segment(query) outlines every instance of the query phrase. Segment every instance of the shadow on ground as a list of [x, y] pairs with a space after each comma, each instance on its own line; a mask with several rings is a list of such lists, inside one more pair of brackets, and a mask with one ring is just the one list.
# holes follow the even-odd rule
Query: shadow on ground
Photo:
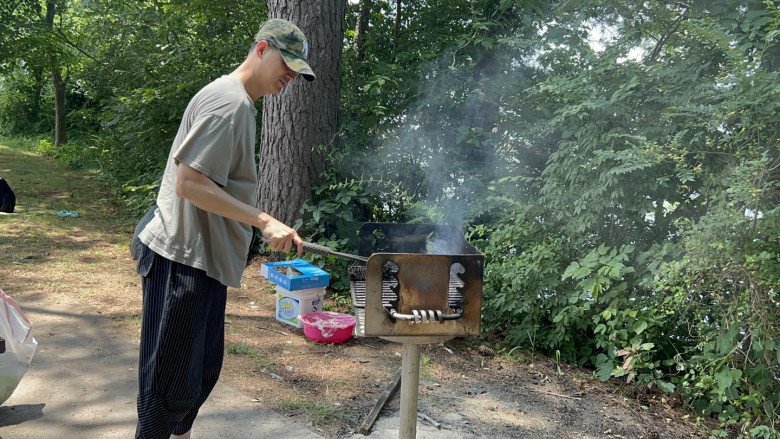
[[0, 407], [0, 427], [4, 427], [12, 425], [16, 425], [27, 421], [41, 418], [43, 415], [43, 409], [46, 404], [41, 403], [37, 404], [22, 404], [11, 406], [4, 406]]

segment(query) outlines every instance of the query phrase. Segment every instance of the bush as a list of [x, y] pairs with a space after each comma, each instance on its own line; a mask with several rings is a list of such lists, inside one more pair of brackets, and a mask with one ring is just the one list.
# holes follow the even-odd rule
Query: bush
[[603, 380], [619, 379], [665, 393], [678, 392], [698, 413], [718, 417], [722, 422], [738, 424], [758, 437], [773, 437], [780, 412], [780, 246], [779, 207], [750, 218], [726, 199], [698, 221], [685, 225], [680, 241], [655, 244], [638, 249], [631, 245], [579, 249], [571, 246], [573, 239], [554, 233], [554, 226], [537, 221], [540, 216], [519, 210], [491, 229], [481, 225], [470, 230], [475, 242], [486, 256], [483, 316], [486, 331], [500, 336], [513, 346], [525, 346], [551, 354], [559, 352], [564, 359], [595, 368], [595, 375]]
[[42, 83], [37, 102], [34, 98], [36, 91], [36, 84], [32, 76], [18, 68], [6, 75], [0, 76], [0, 135], [31, 135], [40, 134], [51, 131], [49, 127], [53, 126], [53, 111], [48, 110], [53, 107], [53, 100], [48, 83]]

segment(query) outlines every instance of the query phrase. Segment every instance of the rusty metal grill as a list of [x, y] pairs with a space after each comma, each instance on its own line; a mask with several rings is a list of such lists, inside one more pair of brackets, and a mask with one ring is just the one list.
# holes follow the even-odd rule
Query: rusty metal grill
[[360, 230], [360, 255], [368, 257], [367, 264], [354, 264], [349, 268], [350, 290], [357, 320], [355, 335], [380, 336], [418, 336], [423, 335], [450, 336], [475, 335], [479, 333], [482, 288], [483, 256], [465, 241], [460, 230], [453, 226], [367, 223]]

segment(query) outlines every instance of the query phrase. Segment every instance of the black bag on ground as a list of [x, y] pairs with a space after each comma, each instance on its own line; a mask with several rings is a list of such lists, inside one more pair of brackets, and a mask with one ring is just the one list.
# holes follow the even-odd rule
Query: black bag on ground
[[16, 201], [16, 197], [10, 186], [4, 178], [0, 177], [0, 212], [13, 213], [15, 208]]
[[141, 219], [135, 228], [130, 248], [131, 254], [134, 260], [136, 260], [140, 257], [143, 244], [138, 237], [140, 233], [150, 221], [154, 217], [154, 213], [157, 208], [156, 204], [153, 204], [143, 217]]

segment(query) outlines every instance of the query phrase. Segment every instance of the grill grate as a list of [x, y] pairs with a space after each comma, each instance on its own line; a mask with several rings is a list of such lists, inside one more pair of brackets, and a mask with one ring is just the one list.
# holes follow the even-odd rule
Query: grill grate
[[[357, 322], [355, 328], [355, 336], [364, 336], [365, 320], [366, 280], [366, 266], [361, 264], [354, 264], [348, 268], [350, 283], [350, 292]], [[397, 307], [398, 299], [398, 295], [393, 291], [397, 286], [397, 281], [390, 276], [384, 276], [382, 283], [382, 304], [387, 311]], [[455, 274], [451, 272], [450, 277], [448, 296], [448, 307], [455, 309], [460, 309], [462, 305], [464, 298], [459, 289], [463, 286], [463, 282]]]
[[[366, 282], [366, 269], [365, 265], [354, 264], [349, 268], [350, 288], [354, 308], [365, 308]], [[398, 300], [398, 296], [393, 290], [397, 285], [397, 281], [385, 275], [382, 282], [382, 304], [388, 310], [396, 306]], [[450, 278], [448, 296], [448, 305], [452, 308], [460, 308], [463, 301], [463, 296], [459, 289], [463, 286], [463, 282], [452, 272]]]

